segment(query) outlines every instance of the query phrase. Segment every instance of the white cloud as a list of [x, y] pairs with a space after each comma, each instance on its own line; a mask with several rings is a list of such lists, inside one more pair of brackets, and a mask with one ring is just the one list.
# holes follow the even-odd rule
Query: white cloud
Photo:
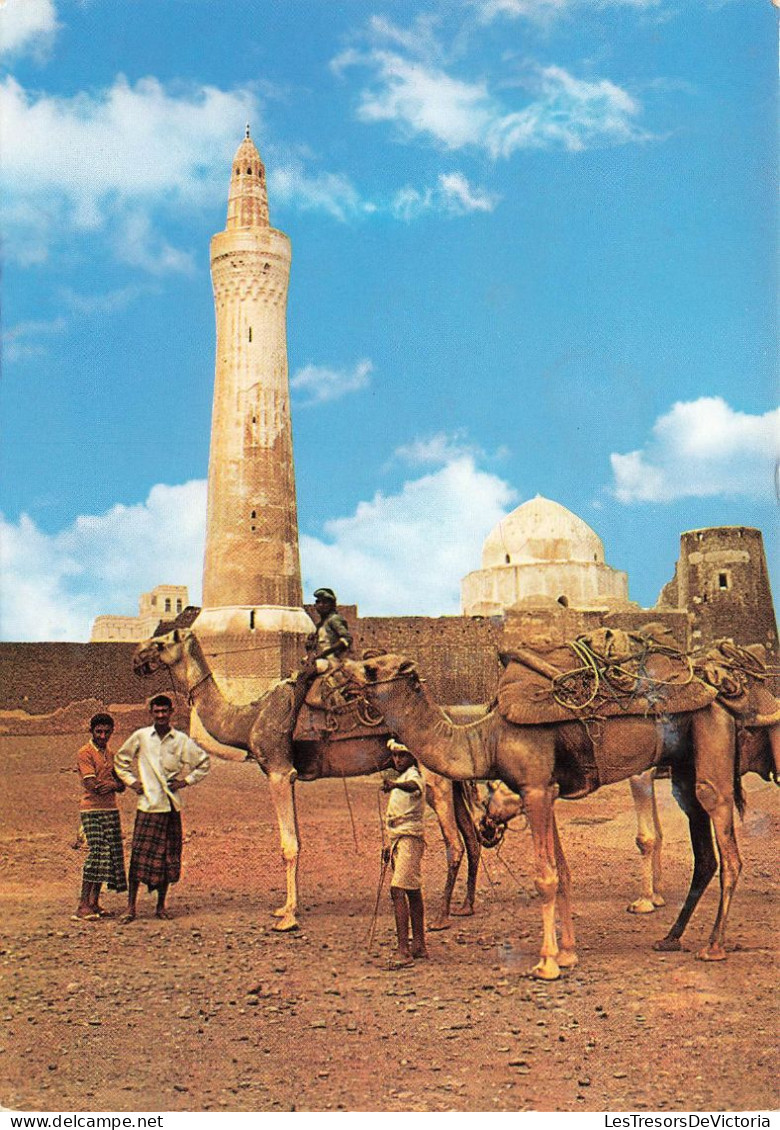
[[478, 469], [471, 455], [456, 455], [439, 470], [418, 479], [407, 481], [396, 495], [377, 493], [371, 502], [361, 502], [351, 516], [327, 521], [322, 539], [303, 534], [300, 540], [305, 590], [321, 584], [332, 585], [345, 603], [356, 602], [362, 615], [457, 614], [460, 609], [460, 579], [479, 563], [483, 539], [516, 499], [515, 492], [502, 479]]
[[440, 432], [427, 437], [417, 438], [408, 444], [402, 445], [395, 450], [393, 458], [411, 465], [438, 465], [453, 462], [465, 456], [476, 458], [483, 458], [483, 451], [468, 441], [465, 430], [461, 429], [451, 434]]
[[703, 397], [694, 401], [677, 403], [653, 425], [651, 437], [642, 450], [610, 456], [614, 478], [613, 493], [620, 502], [665, 502], [684, 497], [702, 497], [718, 495], [742, 495], [759, 498], [773, 493], [775, 467], [780, 456], [780, 409], [757, 416], [733, 410], [721, 397]]
[[406, 186], [395, 193], [390, 203], [390, 212], [397, 218], [407, 221], [417, 219], [425, 212], [436, 212], [452, 216], [461, 216], [473, 212], [492, 212], [499, 201], [499, 197], [482, 189], [472, 186], [462, 173], [455, 172], [450, 174], [440, 174], [435, 187], [419, 190], [411, 186]]
[[133, 506], [117, 505], [102, 515], [79, 516], [67, 529], [48, 535], [25, 514], [15, 523], [0, 517], [0, 638], [11, 640], [88, 640], [93, 618], [100, 614], [137, 615], [139, 594], [161, 583], [187, 584], [191, 602], [199, 602], [205, 531], [206, 481], [193, 481], [179, 486], [155, 485], [144, 502]]
[[640, 10], [657, 8], [663, 0], [469, 0], [482, 20], [489, 23], [498, 18], [524, 18], [534, 21], [545, 22], [561, 14], [574, 11], [579, 7], [587, 6], [592, 9], [605, 9], [617, 7], [633, 8]]
[[66, 321], [62, 316], [49, 320], [32, 320], [18, 323], [2, 332], [2, 358], [5, 363], [12, 363], [30, 358], [44, 356], [48, 351], [47, 342], [51, 337], [60, 335], [66, 329]]
[[149, 288], [136, 285], [131, 285], [102, 293], [90, 294], [81, 294], [67, 287], [61, 289], [61, 296], [68, 308], [78, 314], [89, 316], [112, 314], [126, 309]]
[[486, 140], [487, 148], [493, 157], [507, 157], [519, 149], [559, 147], [573, 152], [600, 146], [648, 140], [650, 135], [637, 127], [635, 122], [640, 110], [639, 104], [626, 92], [608, 80], [589, 81], [577, 79], [561, 67], [551, 66], [538, 71], [535, 84], [537, 99], [522, 110], [501, 116], [491, 124]]
[[361, 120], [371, 123], [385, 121], [394, 123], [410, 135], [427, 134], [449, 149], [459, 149], [466, 145], [477, 144], [497, 113], [484, 83], [471, 83], [452, 78], [443, 70], [408, 60], [395, 53], [377, 50], [366, 54], [353, 54], [348, 60], [342, 57], [341, 66], [362, 64], [374, 70], [376, 82], [373, 88], [362, 91], [357, 113]]
[[28, 92], [10, 75], [0, 85], [0, 118], [3, 123], [3, 158], [0, 174], [5, 196], [6, 231], [10, 253], [20, 260], [29, 259], [27, 241], [32, 237], [38, 261], [52, 239], [77, 233], [109, 231], [126, 259], [130, 235], [142, 236], [141, 265], [157, 270], [181, 268], [188, 254], [169, 247], [153, 231], [154, 208], [171, 216], [227, 197], [227, 172], [247, 118], [259, 118], [255, 96], [248, 90], [223, 91], [207, 86], [170, 90], [154, 78], [145, 78], [132, 85], [122, 75], [105, 91], [66, 98]]
[[45, 54], [49, 49], [58, 26], [55, 7], [53, 0], [3, 0], [0, 4], [0, 54], [7, 55], [29, 52], [39, 55]]
[[324, 171], [308, 172], [300, 161], [288, 160], [284, 165], [273, 167], [269, 172], [269, 193], [272, 199], [281, 203], [292, 203], [304, 211], [321, 211], [343, 222], [377, 210], [372, 203], [363, 199], [358, 191], [346, 176]]
[[352, 392], [359, 391], [369, 386], [373, 365], [370, 360], [362, 359], [350, 370], [338, 370], [320, 366], [308, 365], [297, 371], [290, 380], [290, 386], [292, 390], [307, 397], [302, 406], [317, 404], [336, 400]]
[[338, 70], [360, 66], [372, 72], [372, 84], [361, 91], [356, 115], [366, 123], [392, 122], [405, 138], [427, 137], [451, 152], [470, 147], [485, 150], [492, 158], [507, 158], [520, 149], [543, 148], [562, 148], [569, 151], [648, 140], [652, 136], [636, 124], [642, 107], [624, 90], [607, 79], [578, 79], [560, 66], [550, 66], [529, 71], [526, 82], [531, 97], [521, 109], [511, 110], [493, 95], [485, 81], [468, 82], [453, 77], [438, 66], [405, 58], [393, 52], [376, 49], [361, 53], [352, 50], [335, 61]]

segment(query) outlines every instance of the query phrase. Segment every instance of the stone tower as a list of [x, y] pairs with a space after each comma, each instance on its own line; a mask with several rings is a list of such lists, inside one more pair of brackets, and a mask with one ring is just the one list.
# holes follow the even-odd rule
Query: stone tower
[[216, 318], [216, 359], [208, 485], [207, 529], [203, 579], [203, 609], [196, 623], [197, 634], [216, 636], [211, 652], [225, 653], [217, 668], [235, 699], [250, 697], [270, 681], [288, 672], [301, 643], [297, 638], [311, 630], [311, 622], [301, 606], [302, 601], [286, 343], [286, 305], [291, 256], [289, 237], [270, 226], [264, 165], [248, 130], [233, 159], [225, 230], [212, 237], [211, 266]]
[[730, 637], [740, 644], [762, 643], [771, 655], [777, 655], [778, 637], [771, 590], [761, 530], [755, 528], [735, 526], [697, 529], [681, 533], [680, 552], [674, 578], [662, 591], [657, 607], [686, 608], [691, 618], [693, 647], [706, 646], [717, 638]]

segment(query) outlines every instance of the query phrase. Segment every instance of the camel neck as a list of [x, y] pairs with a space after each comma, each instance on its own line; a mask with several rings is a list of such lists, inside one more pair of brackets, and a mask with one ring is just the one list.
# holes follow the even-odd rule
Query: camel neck
[[491, 760], [488, 749], [486, 719], [464, 726], [455, 725], [429, 697], [426, 691], [413, 691], [403, 680], [389, 685], [382, 706], [389, 727], [427, 768], [452, 779], [465, 780], [488, 777]]

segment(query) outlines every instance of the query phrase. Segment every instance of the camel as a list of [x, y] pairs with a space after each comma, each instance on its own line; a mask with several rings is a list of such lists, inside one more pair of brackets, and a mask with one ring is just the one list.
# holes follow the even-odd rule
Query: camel
[[[455, 780], [499, 779], [522, 798], [535, 849], [535, 885], [541, 897], [543, 930], [539, 961], [530, 972], [539, 979], [553, 980], [577, 962], [571, 907], [571, 879], [555, 821], [554, 802], [557, 796], [582, 797], [602, 784], [625, 779], [656, 765], [670, 765], [676, 797], [688, 817], [695, 863], [689, 893], [674, 925], [655, 948], [680, 950], [680, 938], [702, 894], [718, 867], [711, 836], [714, 829], [720, 863], [720, 902], [708, 944], [696, 956], [705, 961], [725, 960], [724, 931], [741, 864], [734, 828], [733, 805], [742, 806], [744, 801], [736, 765], [735, 726], [732, 716], [716, 703], [670, 718], [635, 716], [607, 718], [600, 731], [607, 763], [614, 767], [610, 781], [594, 779], [587, 771], [591, 739], [580, 721], [535, 725], [516, 725], [494, 710], [475, 723], [455, 726], [430, 696], [412, 660], [388, 654], [361, 662], [349, 661], [345, 664], [356, 686], [362, 686], [368, 703], [382, 713], [386, 723], [429, 769]], [[555, 928], [556, 909], [560, 913], [561, 943], [559, 948]], [[767, 752], [761, 775], [769, 779], [771, 759]]]
[[[133, 659], [135, 672], [144, 678], [165, 666], [187, 694], [205, 728], [218, 742], [245, 751], [246, 759], [256, 762], [267, 776], [272, 803], [277, 819], [286, 874], [286, 902], [273, 912], [277, 932], [298, 929], [298, 890], [297, 873], [300, 849], [294, 787], [296, 779], [342, 778], [368, 775], [392, 765], [386, 743], [391, 732], [377, 728], [373, 736], [334, 741], [292, 743], [293, 724], [307, 688], [304, 680], [282, 680], [256, 701], [242, 706], [230, 703], [218, 687], [200, 642], [192, 631], [177, 629], [139, 644]], [[425, 769], [426, 800], [437, 817], [446, 848], [447, 874], [439, 906], [427, 928], [434, 931], [448, 928], [450, 915], [464, 916], [473, 915], [477, 875], [481, 847], [460, 785]], [[467, 861], [466, 893], [459, 909], [451, 906], [452, 895], [465, 850]]]

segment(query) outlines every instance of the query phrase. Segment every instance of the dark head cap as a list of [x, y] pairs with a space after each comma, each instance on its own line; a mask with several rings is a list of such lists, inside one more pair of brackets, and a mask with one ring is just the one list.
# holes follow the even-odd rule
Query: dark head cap
[[323, 588], [319, 588], [313, 593], [315, 600], [322, 598], [323, 599], [337, 603], [337, 599], [336, 595], [332, 589], [325, 587]]

